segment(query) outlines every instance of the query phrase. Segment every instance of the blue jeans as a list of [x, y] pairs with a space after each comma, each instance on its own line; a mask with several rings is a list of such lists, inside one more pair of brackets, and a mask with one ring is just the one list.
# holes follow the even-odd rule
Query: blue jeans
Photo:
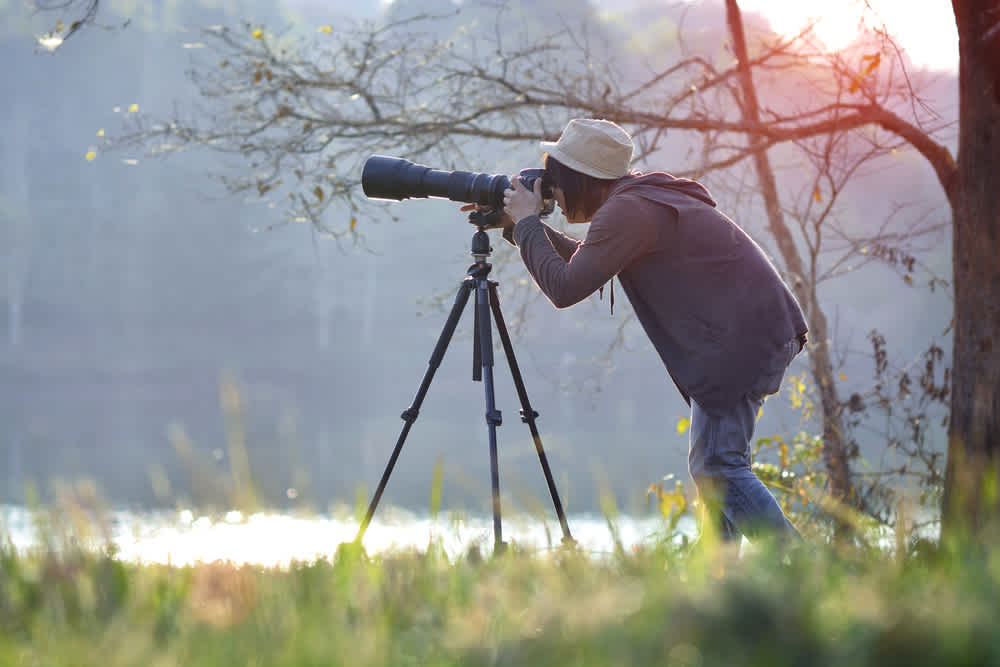
[[777, 392], [787, 367], [801, 348], [800, 342], [796, 338], [785, 345], [768, 363], [762, 376], [742, 399], [720, 414], [709, 414], [692, 399], [690, 429], [689, 470], [704, 505], [704, 520], [714, 522], [720, 538], [727, 541], [738, 541], [745, 535], [752, 538], [763, 533], [775, 535], [779, 538], [798, 537], [798, 532], [786, 517], [772, 494], [751, 470], [751, 446], [757, 414], [766, 396]]

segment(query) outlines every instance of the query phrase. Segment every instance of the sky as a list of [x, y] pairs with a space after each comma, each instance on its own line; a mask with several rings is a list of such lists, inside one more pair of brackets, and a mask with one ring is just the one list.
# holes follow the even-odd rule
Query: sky
[[[740, 0], [740, 5], [744, 12], [758, 12], [765, 16], [778, 33], [795, 33], [811, 21], [816, 21], [815, 32], [834, 51], [848, 45], [858, 33], [860, 20], [870, 27], [886, 27], [908, 53], [915, 64], [932, 69], [958, 72], [958, 36], [951, 4], [948, 0]], [[291, 6], [323, 6], [324, 0], [286, 0]], [[372, 10], [390, 4], [393, 0], [378, 0], [370, 4], [360, 3]], [[620, 0], [598, 0], [599, 4], [618, 7], [629, 4]], [[663, 0], [663, 2], [673, 4], [679, 0]], [[685, 0], [696, 3], [701, 0]]]
[[958, 37], [951, 3], [945, 0], [741, 0], [740, 4], [744, 12], [755, 11], [765, 16], [777, 32], [785, 34], [795, 32], [813, 20], [817, 21], [815, 29], [819, 37], [832, 49], [842, 48], [848, 44], [858, 32], [859, 21], [863, 20], [870, 27], [885, 26], [917, 65], [940, 70], [958, 71]]

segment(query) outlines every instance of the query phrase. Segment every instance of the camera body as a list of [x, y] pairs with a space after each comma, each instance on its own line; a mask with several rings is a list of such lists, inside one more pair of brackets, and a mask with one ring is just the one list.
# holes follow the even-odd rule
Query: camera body
[[[545, 172], [545, 168], [526, 168], [519, 172], [518, 179], [525, 188], [533, 191], [535, 182], [539, 179], [543, 179]], [[541, 189], [542, 203], [542, 210], [539, 215], [545, 217], [553, 212], [555, 205], [554, 193], [551, 187], [543, 181]]]
[[[402, 158], [374, 155], [365, 162], [362, 175], [362, 185], [365, 195], [370, 198], [401, 201], [410, 198], [443, 198], [459, 202], [480, 204], [491, 208], [498, 212], [503, 210], [503, 194], [505, 190], [513, 187], [508, 176], [458, 171], [442, 171], [416, 164]], [[517, 177], [525, 188], [533, 190], [535, 182], [544, 176], [545, 170], [540, 168], [522, 169]], [[543, 202], [542, 216], [550, 214], [554, 209], [555, 202], [551, 188], [543, 184], [542, 192]]]

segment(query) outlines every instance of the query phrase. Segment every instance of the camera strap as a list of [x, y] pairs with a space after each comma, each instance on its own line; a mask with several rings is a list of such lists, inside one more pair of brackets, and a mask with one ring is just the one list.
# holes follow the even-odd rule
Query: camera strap
[[[608, 281], [609, 291], [610, 313], [612, 317], [614, 313], [614, 276]], [[603, 300], [604, 285], [598, 288], [599, 294], [599, 298]]]

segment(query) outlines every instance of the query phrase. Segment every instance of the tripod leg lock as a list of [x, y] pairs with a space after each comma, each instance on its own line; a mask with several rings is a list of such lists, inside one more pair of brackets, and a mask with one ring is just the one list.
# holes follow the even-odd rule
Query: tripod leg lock
[[522, 422], [526, 423], [530, 423], [539, 417], [539, 413], [532, 409], [528, 410], [522, 409], [520, 412]]
[[496, 426], [500, 426], [502, 423], [502, 416], [501, 411], [494, 409], [486, 413], [486, 417], [487, 423]]
[[401, 415], [401, 419], [410, 424], [414, 423], [417, 419], [420, 411], [413, 407], [410, 407], [404, 411]]

